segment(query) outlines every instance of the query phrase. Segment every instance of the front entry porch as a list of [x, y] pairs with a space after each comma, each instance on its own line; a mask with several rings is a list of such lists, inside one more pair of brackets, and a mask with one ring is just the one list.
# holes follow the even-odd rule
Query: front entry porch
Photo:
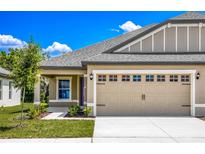
[[[49, 88], [49, 110], [50, 112], [61, 111], [67, 111], [70, 106], [79, 104], [77, 105], [83, 106], [86, 101], [86, 78], [84, 74], [42, 74], [41, 76], [45, 77], [48, 82]], [[34, 91], [34, 103], [39, 105], [40, 101], [40, 79], [39, 81], [36, 85]]]

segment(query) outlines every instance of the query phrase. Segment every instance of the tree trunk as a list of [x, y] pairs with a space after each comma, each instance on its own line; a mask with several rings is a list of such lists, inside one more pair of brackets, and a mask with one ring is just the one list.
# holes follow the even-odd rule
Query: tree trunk
[[24, 106], [25, 92], [25, 86], [23, 89], [22, 99], [21, 104], [21, 120], [20, 125], [22, 125], [23, 119], [23, 110]]

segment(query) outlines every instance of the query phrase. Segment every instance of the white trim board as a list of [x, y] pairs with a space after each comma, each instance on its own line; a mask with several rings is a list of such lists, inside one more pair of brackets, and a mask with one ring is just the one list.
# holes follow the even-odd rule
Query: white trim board
[[205, 104], [195, 104], [195, 107], [205, 107]]
[[94, 70], [92, 71], [93, 75], [93, 109], [93, 113], [95, 117], [97, 113], [97, 105], [96, 107], [97, 101], [97, 93], [96, 84], [97, 78], [96, 80], [97, 74], [149, 74], [147, 73], [152, 74], [190, 74], [191, 76], [191, 92], [190, 90], [191, 96], [191, 106], [190, 111], [191, 109], [191, 115], [194, 116], [195, 116], [195, 78], [196, 70]]

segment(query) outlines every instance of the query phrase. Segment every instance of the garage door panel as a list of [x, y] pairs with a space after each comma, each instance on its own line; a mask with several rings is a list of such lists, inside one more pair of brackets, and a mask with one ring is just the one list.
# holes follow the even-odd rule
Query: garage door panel
[[163, 98], [156, 96], [151, 96], [147, 98], [144, 104], [144, 113], [149, 115], [152, 116], [162, 115], [169, 116], [176, 116], [180, 115], [182, 116], [189, 115], [190, 113], [190, 108], [186, 106], [187, 107], [182, 107], [185, 105], [189, 105], [189, 99], [186, 98], [188, 97], [181, 97], [173, 98], [173, 96], [161, 97]]
[[[133, 115], [137, 112], [142, 112], [139, 110], [142, 110], [142, 107], [140, 107], [139, 103], [141, 103], [140, 96], [138, 96], [128, 93], [121, 94], [113, 93], [112, 94], [108, 93], [101, 93], [97, 98], [97, 104], [103, 105], [105, 106], [99, 106], [97, 107], [97, 111], [98, 115], [114, 115], [112, 114], [119, 115]], [[114, 98], [113, 96], [114, 94]]]
[[[115, 116], [185, 116], [190, 115], [190, 87], [189, 83], [173, 82], [172, 83], [167, 81], [165, 82], [144, 82], [146, 81], [138, 82], [134, 82], [130, 81], [126, 82], [122, 82], [118, 80], [117, 82], [111, 82], [107, 81], [103, 84], [97, 84], [97, 115], [110, 116], [108, 115]], [[145, 98], [142, 98], [144, 94]]]

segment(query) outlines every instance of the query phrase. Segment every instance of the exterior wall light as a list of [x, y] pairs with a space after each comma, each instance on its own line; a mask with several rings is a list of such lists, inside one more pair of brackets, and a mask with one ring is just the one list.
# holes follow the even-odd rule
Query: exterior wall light
[[91, 72], [90, 76], [90, 80], [93, 80], [93, 74]]
[[199, 71], [196, 75], [196, 76], [197, 81], [200, 77], [200, 75]]

